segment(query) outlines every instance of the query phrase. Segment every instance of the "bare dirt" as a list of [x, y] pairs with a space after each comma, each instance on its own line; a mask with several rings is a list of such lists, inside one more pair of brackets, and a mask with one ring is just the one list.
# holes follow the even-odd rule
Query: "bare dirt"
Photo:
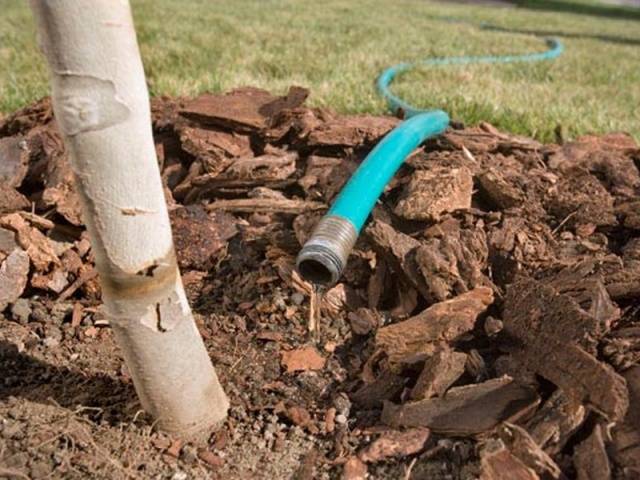
[[[372, 146], [399, 121], [391, 117], [345, 116], [303, 106], [308, 92], [295, 86], [283, 98], [252, 88], [191, 99], [155, 99], [152, 104], [154, 134], [183, 279], [202, 334], [232, 405], [227, 423], [204, 444], [193, 445], [157, 432], [139, 404], [100, 303], [100, 287], [65, 151], [47, 99], [0, 120], [0, 478], [149, 478], [183, 480], [190, 478], [344, 479], [640, 479], [640, 148], [628, 135], [617, 133], [548, 145], [502, 132], [487, 124], [466, 128], [459, 124], [415, 151], [387, 189], [356, 246], [342, 281], [320, 298], [293, 270], [295, 256], [316, 222]], [[319, 335], [309, 334], [309, 321], [319, 321]]]

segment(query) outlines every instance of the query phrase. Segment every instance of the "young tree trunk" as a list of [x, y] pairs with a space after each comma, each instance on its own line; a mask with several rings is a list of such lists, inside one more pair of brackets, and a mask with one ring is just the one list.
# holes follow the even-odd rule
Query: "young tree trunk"
[[36, 17], [40, 43], [50, 69], [54, 112], [69, 151], [102, 286], [103, 298], [116, 339], [123, 352], [143, 408], [153, 416], [162, 430], [190, 438], [216, 428], [226, 417], [228, 403], [193, 319], [183, 288], [175, 257], [169, 221], [153, 142], [147, 89], [128, 0], [31, 0], [31, 7]]

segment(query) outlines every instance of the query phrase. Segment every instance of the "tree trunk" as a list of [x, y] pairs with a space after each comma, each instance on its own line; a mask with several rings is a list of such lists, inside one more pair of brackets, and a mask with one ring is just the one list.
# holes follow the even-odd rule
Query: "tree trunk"
[[152, 135], [147, 89], [128, 0], [31, 0], [31, 7], [36, 17], [40, 42], [50, 69], [54, 113], [69, 151], [102, 286], [103, 298], [116, 339], [123, 352], [143, 408], [153, 416], [162, 430], [191, 438], [216, 428], [226, 417], [228, 403], [195, 324], [185, 295], [175, 257], [170, 226]]

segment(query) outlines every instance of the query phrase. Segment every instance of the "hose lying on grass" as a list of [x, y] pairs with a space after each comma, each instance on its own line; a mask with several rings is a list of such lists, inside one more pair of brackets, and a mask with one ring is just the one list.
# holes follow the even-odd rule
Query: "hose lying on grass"
[[448, 127], [450, 119], [447, 113], [439, 109], [423, 110], [415, 108], [393, 94], [389, 87], [396, 76], [418, 66], [435, 66], [486, 63], [505, 63], [548, 60], [558, 57], [563, 51], [563, 45], [556, 39], [546, 39], [548, 48], [545, 52], [516, 55], [488, 56], [471, 56], [432, 58], [416, 63], [403, 63], [387, 68], [377, 79], [377, 91], [385, 98], [392, 113], [406, 119], [385, 136], [381, 142], [372, 150], [344, 187], [328, 212], [320, 221], [298, 255], [296, 265], [301, 277], [315, 285], [330, 286], [338, 282], [346, 265], [348, 257], [366, 220], [384, 189], [410, 153], [428, 138], [441, 134]]

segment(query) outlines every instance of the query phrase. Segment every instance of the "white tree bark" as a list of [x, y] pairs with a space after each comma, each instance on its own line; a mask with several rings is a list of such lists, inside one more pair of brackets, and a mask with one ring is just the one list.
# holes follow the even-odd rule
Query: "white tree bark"
[[153, 415], [160, 429], [187, 437], [192, 437], [215, 428], [226, 418], [228, 403], [193, 319], [183, 288], [174, 253], [170, 227], [152, 136], [148, 94], [128, 0], [30, 0], [37, 21], [40, 44], [50, 68], [54, 113], [70, 153], [78, 190], [82, 198], [84, 218], [90, 235], [103, 290], [103, 298], [115, 336], [123, 352], [143, 408]]

